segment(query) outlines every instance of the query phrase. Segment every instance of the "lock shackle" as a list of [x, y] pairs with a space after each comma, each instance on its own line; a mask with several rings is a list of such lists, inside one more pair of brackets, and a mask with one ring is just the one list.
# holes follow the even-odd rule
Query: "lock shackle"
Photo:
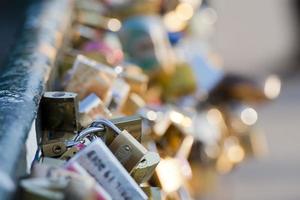
[[74, 141], [76, 142], [81, 140], [87, 136], [91, 134], [96, 132], [100, 132], [104, 131], [104, 127], [103, 126], [101, 127], [90, 127], [83, 130], [75, 137]]
[[72, 147], [81, 143], [83, 141], [78, 140], [80, 141], [70, 140], [72, 141], [67, 141], [65, 142], [65, 146], [68, 148]]
[[104, 127], [102, 128], [107, 127], [114, 131], [117, 135], [121, 134], [122, 131], [114, 124], [110, 121], [106, 119], [99, 119], [95, 121], [89, 126], [92, 127], [99, 127], [97, 126], [101, 125]]

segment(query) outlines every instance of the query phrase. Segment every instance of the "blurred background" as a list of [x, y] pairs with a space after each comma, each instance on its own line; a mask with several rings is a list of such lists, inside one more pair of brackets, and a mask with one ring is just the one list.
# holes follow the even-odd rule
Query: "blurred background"
[[[282, 92], [276, 100], [265, 106], [257, 109], [259, 113], [258, 120], [259, 126], [263, 127], [269, 147], [269, 152], [264, 158], [248, 160], [230, 173], [222, 176], [214, 192], [207, 195], [205, 199], [238, 200], [250, 200], [254, 199], [261, 200], [295, 200], [300, 198], [300, 192], [299, 188], [300, 182], [300, 157], [298, 153], [300, 149], [300, 136], [299, 132], [300, 124], [300, 108], [299, 104], [300, 94], [300, 74], [298, 68], [299, 42], [300, 12], [298, 8], [298, 1], [267, 0], [262, 1], [258, 0], [209, 0], [208, 5], [215, 9], [217, 16], [214, 33], [211, 39], [212, 46], [222, 57], [224, 70], [242, 74], [258, 81], [262, 81], [267, 75], [275, 73], [282, 77]], [[28, 1], [0, 1], [0, 36], [1, 40], [0, 47], [0, 66], [2, 66], [15, 42], [24, 19], [24, 12]]]
[[300, 81], [299, 71], [297, 71], [298, 63], [297, 57], [299, 46], [299, 18], [298, 1], [264, 0], [266, 1], [252, 0], [230, 0], [224, 1], [212, 0], [211, 5], [217, 12], [219, 17], [216, 25], [216, 29], [213, 39], [213, 44], [218, 50], [223, 57], [225, 70], [238, 72], [247, 76], [254, 77], [258, 79], [264, 77], [266, 74], [279, 72], [283, 78], [282, 87], [282, 91], [278, 99], [266, 106], [259, 109], [259, 114], [258, 123], [264, 128], [269, 148], [269, 152], [267, 156], [259, 160], [251, 160], [240, 166], [230, 174], [222, 177], [218, 191], [207, 199], [220, 199], [249, 200], [253, 199], [266, 200], [278, 200], [282, 199], [291, 200], [295, 200], [300, 198], [300, 193], [299, 189], [300, 181], [300, 158], [298, 154], [300, 147], [299, 141], [300, 137], [299, 131], [300, 125], [300, 121], [299, 117], [300, 111], [299, 101], [300, 97]]

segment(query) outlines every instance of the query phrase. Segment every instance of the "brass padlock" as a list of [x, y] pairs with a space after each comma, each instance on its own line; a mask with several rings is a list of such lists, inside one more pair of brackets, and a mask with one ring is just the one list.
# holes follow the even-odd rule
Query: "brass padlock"
[[[131, 115], [133, 116], [117, 117], [119, 118], [110, 119], [110, 123], [111, 122], [118, 128], [122, 130], [124, 129], [128, 131], [138, 142], [141, 142], [142, 134], [142, 118], [138, 115]], [[107, 144], [105, 145], [110, 145], [117, 135], [115, 132], [116, 131], [109, 128], [103, 128], [103, 130], [95, 134], [99, 137]], [[94, 121], [91, 126], [97, 126], [98, 124], [96, 119], [95, 123]]]
[[[79, 141], [83, 138], [90, 134], [95, 134], [93, 135], [101, 134], [105, 136], [99, 136], [102, 140], [106, 141], [107, 138], [104, 133], [107, 129], [111, 129], [111, 135], [116, 135], [112, 138], [112, 142], [107, 145], [111, 151], [125, 168], [129, 173], [144, 160], [143, 159], [150, 163], [145, 166], [141, 165], [139, 170], [147, 170], [151, 175], [154, 167], [155, 169], [156, 162], [158, 163], [160, 159], [155, 159], [151, 160], [152, 154], [150, 154], [146, 148], [140, 143], [130, 134], [125, 130], [121, 131], [114, 123], [108, 120], [104, 119], [99, 119], [90, 125], [90, 127], [82, 131], [75, 139], [75, 141]], [[147, 178], [146, 175], [141, 176], [140, 180]], [[126, 123], [118, 125], [121, 126], [126, 127]], [[153, 157], [156, 158], [158, 157]]]
[[130, 172], [134, 167], [138, 165], [143, 158], [146, 153], [147, 153], [147, 149], [141, 144], [131, 135], [125, 130], [121, 131], [109, 146], [109, 148], [112, 152], [122, 164], [124, 166], [126, 170]]
[[78, 102], [76, 93], [66, 92], [45, 92], [41, 100], [40, 107], [42, 127], [41, 127], [43, 131], [52, 131], [53, 136], [49, 137], [56, 137], [54, 132], [75, 132], [79, 130], [78, 115]]
[[178, 125], [174, 123], [170, 123], [168, 128], [167, 128], [165, 132], [160, 138], [157, 143], [157, 147], [158, 147], [160, 153], [161, 153], [164, 155], [175, 156], [177, 153], [183, 141], [186, 136], [184, 132]]
[[130, 174], [137, 183], [144, 183], [148, 181], [151, 177], [155, 171], [156, 166], [159, 164], [160, 158], [158, 154], [159, 153], [151, 152], [147, 152], [147, 153], [143, 158], [139, 164], [130, 172]]
[[117, 75], [115, 71], [111, 68], [103, 64], [97, 62], [82, 55], [78, 55], [74, 63], [69, 75], [69, 80], [66, 80], [65, 87], [66, 91], [69, 91], [78, 93], [78, 99], [82, 99], [89, 95], [89, 94], [94, 93], [102, 99], [106, 98], [107, 93]]
[[[142, 134], [142, 118], [138, 115], [134, 115], [130, 116], [122, 117], [111, 119], [110, 121], [120, 129], [122, 130], [124, 129], [128, 131], [134, 138], [140, 142], [141, 142]], [[105, 130], [109, 133], [110, 131], [111, 133], [111, 129], [110, 129]]]
[[77, 133], [80, 127], [79, 122], [78, 104], [77, 97], [77, 93], [63, 92], [45, 92], [41, 100], [40, 107], [41, 134], [41, 146], [44, 157], [45, 156], [53, 157], [62, 155], [67, 149], [66, 142], [74, 137]]
[[100, 118], [104, 117], [107, 118], [111, 118], [112, 116], [112, 114], [104, 104], [102, 100], [95, 94], [93, 93], [89, 95], [81, 101], [79, 102], [80, 122], [81, 126], [85, 127], [92, 123], [95, 120], [100, 117]]
[[149, 77], [145, 74], [143, 72], [141, 68], [131, 63], [123, 63], [122, 66], [124, 66], [124, 70], [120, 75], [122, 79], [123, 77], [125, 81], [130, 85], [130, 89], [131, 93], [135, 93], [140, 95], [144, 95], [146, 92], [149, 80]]
[[141, 108], [145, 107], [146, 103], [143, 98], [139, 95], [135, 93], [130, 93], [121, 111], [123, 114], [128, 115], [132, 115], [138, 112]]

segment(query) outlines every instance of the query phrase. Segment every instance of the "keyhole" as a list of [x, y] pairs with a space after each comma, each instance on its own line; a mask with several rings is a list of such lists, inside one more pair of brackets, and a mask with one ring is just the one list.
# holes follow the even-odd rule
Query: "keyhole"
[[57, 145], [56, 144], [53, 148], [53, 152], [57, 154], [61, 152], [62, 149], [61, 146]]

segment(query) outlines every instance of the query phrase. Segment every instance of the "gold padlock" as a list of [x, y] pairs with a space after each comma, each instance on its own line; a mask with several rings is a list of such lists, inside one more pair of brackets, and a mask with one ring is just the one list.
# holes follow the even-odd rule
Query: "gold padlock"
[[149, 80], [149, 77], [145, 74], [143, 72], [141, 68], [131, 63], [123, 63], [122, 66], [124, 66], [124, 70], [120, 75], [130, 86], [130, 91], [131, 93], [135, 93], [140, 95], [144, 95], [146, 93]]
[[69, 140], [74, 137], [79, 129], [78, 103], [77, 98], [77, 94], [68, 92], [45, 92], [41, 100], [40, 106], [39, 113], [41, 123], [41, 138], [38, 139], [41, 144], [43, 155], [46, 156], [53, 157], [62, 155], [67, 149], [65, 142], [67, 140]]
[[54, 135], [56, 132], [74, 132], [78, 131], [79, 127], [78, 120], [78, 102], [76, 93], [66, 92], [45, 92], [41, 100], [40, 106], [40, 110], [42, 126], [41, 129], [44, 131], [52, 131]]
[[[124, 129], [128, 131], [138, 142], [141, 142], [142, 134], [142, 118], [138, 115], [131, 115], [133, 116], [120, 117], [112, 119], [110, 119], [110, 123], [111, 121], [115, 127], [116, 126], [119, 129], [123, 130]], [[107, 144], [105, 145], [110, 145], [117, 135], [114, 130], [107, 128], [103, 128], [103, 130], [95, 134], [99, 137]], [[96, 124], [92, 123], [92, 126]]]
[[[105, 142], [111, 151], [125, 168], [130, 173], [136, 166], [136, 176], [139, 178], [137, 179], [142, 181], [148, 178], [148, 176], [151, 176], [155, 167], [159, 161], [158, 155], [152, 154], [140, 143], [129, 133], [125, 130], [121, 131], [113, 122], [105, 119], [99, 119], [90, 125], [90, 127], [81, 132], [79, 136], [74, 140], [77, 141], [89, 134], [92, 133], [96, 135], [99, 133], [107, 131], [110, 129], [111, 135], [115, 135], [113, 137], [108, 139], [113, 141], [111, 143]], [[102, 134], [101, 138], [104, 138], [104, 141], [108, 140], [106, 134]], [[127, 127], [126, 120], [125, 123], [122, 125], [119, 124], [120, 127]], [[145, 165], [139, 165], [143, 160]], [[147, 174], [144, 175], [141, 173], [147, 171]], [[128, 126], [129, 129], [135, 127], [133, 126]], [[137, 125], [138, 129], [140, 128], [139, 122]], [[97, 130], [91, 130], [93, 129], [99, 129]]]
[[141, 108], [145, 107], [146, 103], [143, 98], [139, 95], [135, 93], [130, 93], [123, 107], [122, 108], [121, 112], [126, 115], [132, 115], [138, 112]]
[[[122, 130], [124, 129], [128, 131], [137, 141], [141, 142], [142, 134], [142, 118], [138, 115], [133, 115], [131, 116], [122, 117], [111, 119], [110, 121], [120, 129]], [[107, 133], [111, 133], [111, 129], [107, 129]]]
[[147, 153], [143, 158], [139, 164], [129, 173], [138, 184], [146, 182], [149, 180], [155, 171], [156, 166], [159, 164], [160, 158], [158, 154], [154, 152], [147, 152]]
[[70, 79], [66, 80], [65, 89], [66, 91], [70, 91], [78, 93], [78, 97], [80, 100], [92, 93], [94, 93], [102, 99], [106, 98], [107, 93], [109, 90], [113, 82], [116, 77], [116, 74], [114, 70], [107, 66], [97, 62], [82, 55], [77, 55], [76, 59], [70, 72]]
[[126, 170], [130, 172], [134, 167], [138, 165], [143, 158], [147, 152], [147, 149], [141, 144], [131, 135], [125, 130], [123, 130], [113, 141], [109, 146], [109, 148], [112, 152], [122, 164], [125, 168]]
[[160, 138], [157, 143], [157, 148], [158, 146], [159, 151], [165, 155], [174, 156], [176, 155], [183, 141], [186, 136], [184, 132], [177, 124], [173, 123], [171, 123], [164, 133]]

